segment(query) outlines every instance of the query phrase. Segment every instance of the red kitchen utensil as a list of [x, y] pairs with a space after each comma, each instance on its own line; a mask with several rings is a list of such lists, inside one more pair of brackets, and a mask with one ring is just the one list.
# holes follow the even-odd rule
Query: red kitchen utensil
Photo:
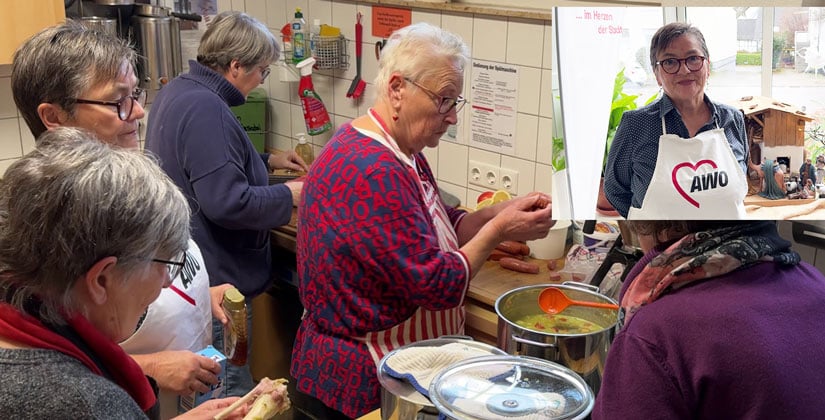
[[363, 93], [367, 83], [361, 79], [361, 66], [362, 44], [362, 34], [363, 30], [361, 22], [362, 18], [362, 13], [358, 12], [357, 15], [357, 20], [355, 26], [355, 44], [356, 66], [356, 74], [349, 88], [346, 96], [355, 99], [359, 98]]
[[573, 305], [590, 307], [617, 310], [618, 306], [614, 304], [583, 301], [576, 301], [571, 299], [560, 289], [552, 287], [548, 287], [541, 291], [538, 300], [539, 307], [545, 312], [551, 315], [559, 313], [565, 310], [568, 306]]

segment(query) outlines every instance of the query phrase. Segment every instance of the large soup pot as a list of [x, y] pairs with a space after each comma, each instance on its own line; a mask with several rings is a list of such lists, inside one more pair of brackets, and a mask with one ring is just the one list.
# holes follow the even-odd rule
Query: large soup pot
[[378, 379], [381, 385], [381, 420], [438, 420], [439, 412], [430, 400], [420, 393], [409, 383], [395, 378], [385, 373], [384, 367], [388, 360], [401, 350], [411, 347], [435, 347], [442, 346], [452, 343], [461, 343], [475, 349], [481, 350], [492, 355], [507, 355], [503, 350], [490, 345], [472, 340], [468, 337], [458, 336], [445, 336], [440, 338], [418, 341], [396, 349], [387, 354], [381, 359], [377, 368]]
[[614, 337], [619, 312], [614, 310], [576, 306], [570, 306], [559, 316], [574, 317], [595, 324], [596, 328], [586, 332], [569, 331], [563, 333], [555, 332], [547, 325], [540, 325], [547, 329], [540, 329], [533, 324], [529, 327], [518, 323], [526, 318], [542, 315], [547, 316], [538, 305], [538, 297], [543, 288], [552, 287], [560, 289], [571, 299], [576, 300], [617, 304], [614, 300], [600, 294], [595, 286], [573, 282], [566, 282], [562, 284], [550, 284], [521, 287], [505, 293], [496, 300], [495, 307], [498, 318], [498, 346], [509, 354], [530, 356], [561, 364], [581, 376], [596, 395], [600, 387], [604, 364], [608, 350]]

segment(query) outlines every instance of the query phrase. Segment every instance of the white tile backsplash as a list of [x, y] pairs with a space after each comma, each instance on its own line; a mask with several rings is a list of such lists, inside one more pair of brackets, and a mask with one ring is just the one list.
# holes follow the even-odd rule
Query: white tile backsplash
[[22, 151], [20, 131], [18, 121], [24, 124], [23, 119], [13, 118], [8, 118], [4, 119], [0, 119], [0, 142], [0, 160], [17, 158], [22, 156]]
[[[516, 151], [513, 156], [471, 147], [470, 104], [460, 114], [455, 141], [442, 140], [438, 148], [425, 151], [441, 187], [472, 207], [481, 188], [467, 186], [466, 173], [470, 159], [519, 171], [519, 195], [534, 189], [550, 193], [552, 121], [550, 38], [553, 29], [549, 21], [499, 17], [477, 14], [414, 9], [411, 15], [413, 22], [429, 22], [440, 26], [460, 36], [469, 45], [473, 59], [498, 62], [519, 66], [519, 80]], [[307, 138], [314, 144], [316, 156], [341, 125], [366, 112], [373, 103], [376, 91], [373, 82], [378, 68], [373, 45], [382, 38], [372, 35], [372, 5], [346, 0], [218, 0], [218, 11], [241, 10], [263, 20], [280, 41], [280, 28], [292, 19], [296, 7], [300, 7], [309, 26], [316, 17], [326, 24], [339, 27], [348, 40], [349, 68], [345, 70], [323, 70], [314, 72], [312, 82], [327, 107], [334, 125], [333, 129], [321, 135]], [[281, 68], [273, 66], [272, 74], [263, 86], [269, 93], [267, 146], [278, 149], [292, 149], [295, 143], [295, 134], [306, 130], [297, 90], [298, 82], [281, 82]], [[0, 65], [0, 170], [4, 168], [33, 147], [34, 141], [23, 120], [17, 116], [9, 86], [11, 69], [10, 65]], [[362, 98], [357, 102], [345, 96], [355, 73], [354, 27], [358, 10], [362, 13], [363, 36], [362, 79], [368, 83]], [[469, 65], [465, 77], [464, 95], [469, 96], [470, 69]]]

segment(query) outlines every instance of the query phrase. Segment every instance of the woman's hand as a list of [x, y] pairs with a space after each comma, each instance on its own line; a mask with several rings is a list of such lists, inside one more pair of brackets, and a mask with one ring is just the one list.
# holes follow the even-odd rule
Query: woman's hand
[[308, 172], [309, 167], [301, 157], [293, 150], [291, 150], [284, 152], [270, 154], [268, 162], [270, 170], [279, 169], [288, 169], [298, 171]]
[[228, 283], [225, 283], [220, 285], [214, 286], [209, 288], [210, 297], [212, 314], [213, 318], [219, 320], [224, 326], [227, 325], [228, 319], [221, 306], [224, 294], [226, 290], [234, 286]]
[[186, 395], [195, 391], [208, 392], [209, 386], [218, 383], [217, 375], [220, 371], [220, 364], [208, 357], [186, 350], [180, 351], [165, 351], [143, 355], [131, 355], [138, 363], [145, 374], [154, 378], [160, 388], [181, 395]]
[[496, 214], [488, 223], [499, 232], [500, 240], [521, 241], [526, 241], [543, 238], [548, 234], [550, 228], [556, 223], [551, 218], [551, 212], [550, 197], [543, 193], [534, 192], [524, 197], [519, 197], [497, 204], [498, 208], [495, 208]]
[[[209, 400], [174, 418], [176, 420], [211, 420], [223, 410], [239, 399], [241, 397], [228, 397], [226, 398]], [[244, 404], [239, 407], [228, 415], [221, 418], [229, 420], [240, 420], [246, 415], [249, 409], [248, 405]]]

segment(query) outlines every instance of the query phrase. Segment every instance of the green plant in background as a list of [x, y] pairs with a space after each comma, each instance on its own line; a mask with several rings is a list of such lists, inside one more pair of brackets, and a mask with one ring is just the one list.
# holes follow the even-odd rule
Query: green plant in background
[[565, 155], [563, 137], [554, 137], [552, 145], [552, 165], [556, 173], [562, 170], [566, 169], [566, 159]]
[[773, 60], [772, 67], [775, 71], [775, 69], [779, 68], [780, 63], [780, 59], [782, 52], [785, 48], [785, 36], [782, 34], [776, 34], [773, 38], [772, 53], [772, 58]]
[[[607, 162], [607, 157], [618, 127], [621, 121], [623, 114], [627, 111], [637, 109], [636, 101], [640, 95], [631, 95], [624, 93], [624, 87], [627, 80], [623, 69], [617, 73], [614, 81], [613, 100], [611, 104], [611, 108], [605, 147], [602, 169], [604, 172], [604, 167]], [[655, 93], [645, 101], [643, 105], [647, 105], [654, 101], [659, 93]]]
[[809, 152], [808, 156], [814, 161], [818, 155], [825, 155], [825, 117], [823, 119], [809, 123], [805, 131], [805, 149]]
[[750, 65], [757, 66], [761, 65], [762, 55], [758, 52], [754, 53], [748, 52], [737, 52], [736, 57], [736, 65]]

